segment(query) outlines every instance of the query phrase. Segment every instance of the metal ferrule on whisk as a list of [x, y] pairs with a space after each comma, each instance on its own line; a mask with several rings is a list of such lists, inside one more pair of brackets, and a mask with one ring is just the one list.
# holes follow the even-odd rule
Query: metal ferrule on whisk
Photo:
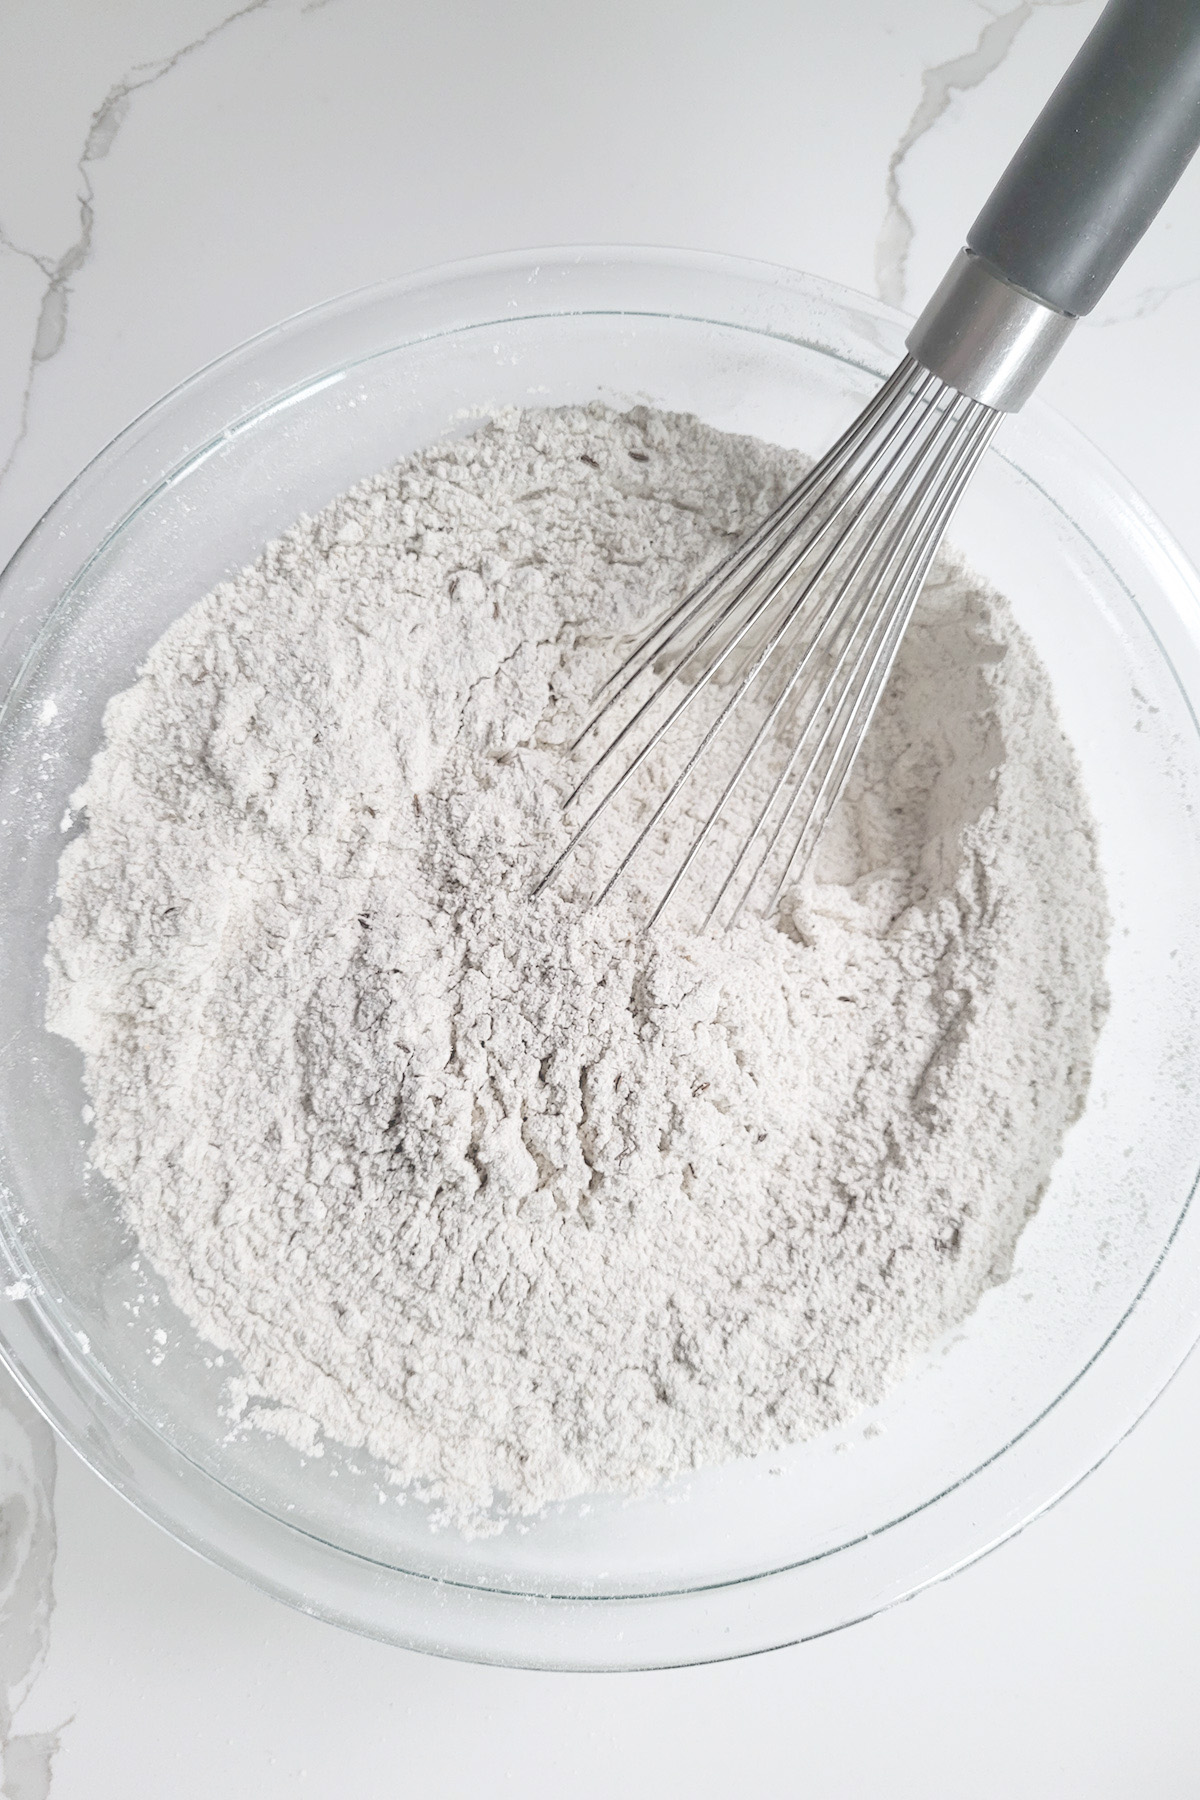
[[956, 257], [905, 342], [916, 361], [955, 390], [1002, 412], [1016, 412], [1028, 399], [1071, 332], [1077, 317], [1052, 307], [1003, 278], [987, 259], [965, 247]]

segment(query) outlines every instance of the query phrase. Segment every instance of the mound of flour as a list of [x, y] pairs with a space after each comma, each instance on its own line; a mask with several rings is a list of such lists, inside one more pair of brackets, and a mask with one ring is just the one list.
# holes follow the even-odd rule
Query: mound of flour
[[643, 926], [644, 901], [633, 884], [588, 913], [567, 881], [531, 906], [529, 885], [563, 841], [564, 743], [624, 631], [771, 507], [798, 472], [792, 454], [679, 417], [592, 409], [515, 413], [359, 485], [177, 621], [105, 716], [105, 742], [75, 800], [88, 826], [63, 852], [47, 1023], [85, 1051], [96, 1164], [116, 1187], [143, 1247], [203, 1336], [233, 1354], [298, 1444], [361, 1444], [472, 1530], [492, 1506], [521, 1513], [588, 1490], [626, 1490], [821, 1431], [879, 1397], [914, 1351], [966, 1316], [1005, 1271], [1083, 1097], [1105, 997], [1106, 911], [1087, 808], [1042, 669], [1000, 598], [947, 562], [924, 595], [858, 768], [811, 873], [773, 923], [751, 922], [722, 938]]

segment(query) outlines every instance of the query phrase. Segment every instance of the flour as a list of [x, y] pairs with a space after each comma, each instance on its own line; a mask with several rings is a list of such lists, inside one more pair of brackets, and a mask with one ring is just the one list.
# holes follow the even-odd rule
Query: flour
[[811, 874], [774, 921], [702, 937], [666, 923], [648, 935], [636, 880], [592, 912], [578, 904], [587, 866], [530, 905], [529, 885], [565, 840], [566, 741], [624, 632], [764, 513], [797, 475], [796, 457], [681, 417], [591, 409], [515, 413], [364, 483], [294, 529], [175, 624], [105, 715], [105, 743], [74, 801], [88, 827], [63, 853], [47, 1022], [84, 1049], [97, 1161], [177, 1303], [279, 1408], [272, 1427], [312, 1453], [321, 1435], [367, 1449], [466, 1528], [592, 1490], [639, 1490], [682, 1471], [818, 1433], [879, 1398], [915, 1351], [961, 1320], [1004, 1274], [1084, 1094], [1105, 999], [1106, 912], [1087, 809], [1044, 673], [1003, 601], [948, 561], [924, 594], [860, 763]]

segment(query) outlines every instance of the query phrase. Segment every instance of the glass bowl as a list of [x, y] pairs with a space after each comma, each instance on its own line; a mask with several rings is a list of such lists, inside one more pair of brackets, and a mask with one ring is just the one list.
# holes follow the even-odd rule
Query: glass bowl
[[100, 741], [102, 710], [168, 624], [281, 530], [361, 477], [506, 405], [649, 402], [813, 452], [825, 446], [899, 357], [906, 322], [878, 303], [788, 271], [711, 256], [590, 248], [500, 257], [435, 271], [333, 302], [260, 336], [177, 389], [119, 436], [50, 508], [2, 576], [6, 702], [0, 717], [0, 1193], [0, 1349], [6, 1362], [61, 1434], [106, 1480], [182, 1541], [301, 1609], [392, 1642], [461, 1657], [539, 1667], [605, 1669], [673, 1665], [741, 1655], [827, 1632], [896, 1602], [990, 1549], [1051, 1503], [1101, 1459], [1160, 1391], [1200, 1331], [1200, 1209], [1188, 1209], [1200, 1158], [1200, 825], [1200, 616], [1197, 578], [1135, 494], [1072, 429], [1039, 405], [1005, 424], [956, 522], [954, 540], [1011, 601], [1050, 669], [1092, 800], [1115, 924], [1109, 970], [1113, 999], [1087, 1101], [1006, 1284], [991, 1291], [966, 1325], [922, 1357], [882, 1404], [846, 1427], [781, 1453], [700, 1473], [635, 1501], [597, 1495], [482, 1540], [433, 1529], [427, 1510], [364, 1457], [329, 1444], [318, 1458], [256, 1431], [232, 1432], [220, 1404], [233, 1367], [201, 1342], [138, 1257], [111, 1192], [89, 1171], [78, 1053], [42, 1028], [45, 940], [67, 801]]

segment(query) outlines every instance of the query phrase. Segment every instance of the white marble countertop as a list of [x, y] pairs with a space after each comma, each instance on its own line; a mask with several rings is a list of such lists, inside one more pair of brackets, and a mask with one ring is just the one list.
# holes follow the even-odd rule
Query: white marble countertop
[[[272, 321], [333, 293], [441, 260], [510, 247], [599, 240], [689, 245], [800, 266], [915, 309], [939, 275], [998, 170], [1099, 10], [1090, 0], [606, 0], [592, 7], [549, 0], [253, 0], [229, 14], [227, 0], [9, 0], [0, 14], [0, 550], [6, 556], [50, 499], [131, 416], [196, 367]], [[63, 1450], [6, 1380], [0, 1401], [0, 1791], [11, 1800], [282, 1800], [293, 1795], [471, 1797], [511, 1792], [579, 1797], [756, 1794], [942, 1796], [1191, 1796], [1200, 1791], [1200, 1364], [1193, 1358], [1146, 1421], [1084, 1485], [1002, 1551], [901, 1608], [832, 1638], [739, 1664], [657, 1675], [564, 1678], [454, 1665], [367, 1643], [284, 1609], [168, 1541]], [[1131, 479], [1199, 561], [1200, 161], [1043, 390]]]

